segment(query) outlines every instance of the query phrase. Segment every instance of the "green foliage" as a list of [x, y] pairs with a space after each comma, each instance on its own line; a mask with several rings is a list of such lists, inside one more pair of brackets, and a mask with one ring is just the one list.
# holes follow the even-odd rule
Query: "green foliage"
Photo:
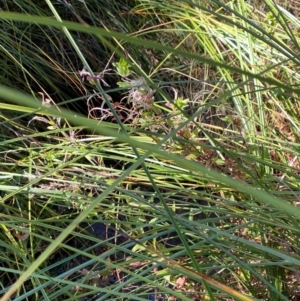
[[285, 300], [296, 299], [299, 258], [299, 210], [298, 206], [299, 174], [299, 35], [298, 11], [288, 4], [263, 1], [253, 4], [243, 1], [146, 1], [142, 0], [117, 2], [97, 1], [62, 1], [58, 4], [47, 0], [42, 2], [18, 1], [5, 3], [0, 13], [2, 73], [0, 94], [1, 152], [0, 186], [1, 190], [0, 228], [1, 268], [1, 300], [150, 300]]
[[120, 58], [119, 62], [113, 63], [113, 66], [117, 68], [116, 69], [119, 75], [123, 77], [126, 77], [130, 75], [131, 73], [130, 69], [130, 65], [124, 58]]

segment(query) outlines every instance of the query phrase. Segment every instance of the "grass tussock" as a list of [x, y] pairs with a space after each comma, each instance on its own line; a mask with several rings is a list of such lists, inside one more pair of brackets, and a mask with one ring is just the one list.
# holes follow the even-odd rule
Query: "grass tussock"
[[118, 2], [96, 1], [28, 1], [3, 2], [0, 14], [0, 56], [2, 61], [0, 114], [1, 132], [1, 172], [0, 240], [1, 256], [0, 279], [1, 300], [81, 300], [297, 300], [299, 296], [299, 172], [299, 43], [300, 11], [295, 1], [193, 1], [149, 1], [139, 0]]

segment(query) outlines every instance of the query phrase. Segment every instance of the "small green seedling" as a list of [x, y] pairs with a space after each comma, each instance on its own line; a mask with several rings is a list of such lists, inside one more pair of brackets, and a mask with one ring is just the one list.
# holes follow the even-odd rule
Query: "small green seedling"
[[120, 76], [125, 77], [129, 76], [131, 74], [131, 70], [130, 69], [131, 65], [123, 58], [120, 58], [119, 62], [113, 63], [113, 66], [116, 67], [117, 71]]

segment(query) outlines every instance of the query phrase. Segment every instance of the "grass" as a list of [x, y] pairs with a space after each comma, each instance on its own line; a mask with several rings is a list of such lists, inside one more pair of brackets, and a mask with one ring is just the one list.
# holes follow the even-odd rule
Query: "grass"
[[108, 4], [101, 1], [82, 2], [18, 1], [5, 4], [1, 13], [1, 56], [3, 64], [1, 78], [1, 208], [0, 212], [1, 284], [1, 300], [274, 300], [297, 300], [299, 270], [299, 211], [298, 207], [299, 173], [298, 142], [299, 124], [299, 8], [292, 2], [199, 1], [152, 1], [134, 0]]

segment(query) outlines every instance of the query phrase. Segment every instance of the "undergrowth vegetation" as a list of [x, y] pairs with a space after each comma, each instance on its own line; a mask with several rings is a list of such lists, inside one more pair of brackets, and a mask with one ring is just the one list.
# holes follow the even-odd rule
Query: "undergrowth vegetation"
[[83, 1], [17, 0], [2, 1], [0, 15], [0, 55], [2, 64], [0, 97], [1, 160], [0, 181], [1, 194], [0, 213], [0, 300], [78, 300], [83, 301], [104, 300], [299, 300], [299, 186], [300, 174], [298, 153], [299, 149], [300, 11], [296, 1], [225, 1], [146, 0], [108, 1], [97, 0]]

